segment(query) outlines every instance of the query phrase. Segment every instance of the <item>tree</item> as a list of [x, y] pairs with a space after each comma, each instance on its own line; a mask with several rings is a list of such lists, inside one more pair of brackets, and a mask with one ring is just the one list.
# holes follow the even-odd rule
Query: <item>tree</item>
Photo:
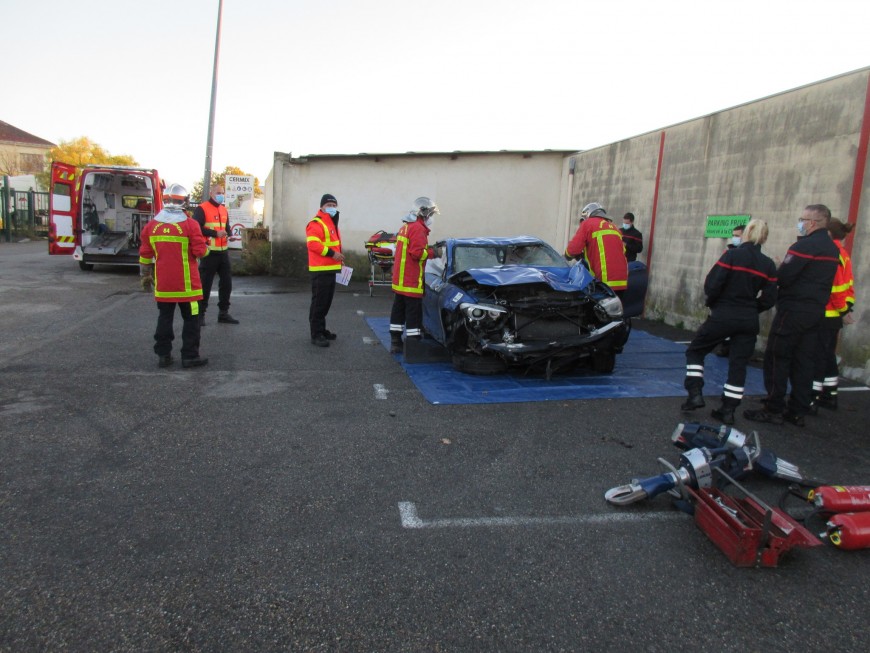
[[127, 166], [139, 166], [138, 162], [130, 155], [111, 155], [101, 146], [93, 142], [88, 138], [83, 136], [67, 141], [61, 140], [58, 145], [50, 149], [46, 156], [46, 165], [45, 170], [37, 175], [37, 179], [42, 188], [48, 188], [50, 181], [50, 165], [52, 161], [62, 162], [81, 168], [87, 165], [96, 164]]
[[[217, 185], [221, 185], [225, 187], [225, 177], [229, 175], [246, 176], [250, 174], [235, 166], [228, 166], [221, 172], [212, 172], [210, 182], [210, 187]], [[193, 187], [190, 194], [190, 202], [198, 204], [203, 201], [202, 195], [203, 191], [203, 181], [199, 179]], [[259, 184], [258, 178], [254, 176], [254, 198], [263, 198], [263, 192]]]

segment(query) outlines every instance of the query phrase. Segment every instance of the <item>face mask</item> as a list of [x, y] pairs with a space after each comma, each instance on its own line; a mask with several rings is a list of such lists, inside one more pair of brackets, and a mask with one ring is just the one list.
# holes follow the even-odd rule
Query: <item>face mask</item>
[[631, 224], [629, 223], [623, 223], [620, 227], [624, 230], [628, 230], [631, 226]]
[[734, 247], [738, 247], [741, 243], [741, 237], [739, 236], [735, 236], [731, 238], [731, 242]]
[[424, 220], [424, 224], [429, 228], [431, 229], [431, 227], [434, 221], [433, 217], [430, 216]]
[[805, 223], [801, 220], [799, 220], [797, 224], [797, 229], [799, 237], [800, 236], [805, 236], [806, 234], [806, 228]]
[[223, 204], [225, 200], [225, 195], [223, 194], [219, 194], [215, 195], [215, 201], [219, 204]]
[[326, 207], [322, 210], [332, 217], [334, 217], [338, 211], [336, 207]]

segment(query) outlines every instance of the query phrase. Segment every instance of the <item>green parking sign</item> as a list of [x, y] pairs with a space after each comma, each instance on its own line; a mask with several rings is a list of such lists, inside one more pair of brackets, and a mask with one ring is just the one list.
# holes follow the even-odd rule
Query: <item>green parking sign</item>
[[732, 234], [732, 230], [737, 226], [745, 226], [751, 219], [751, 215], [707, 215], [706, 220], [705, 232], [704, 234], [705, 238], [730, 238]]

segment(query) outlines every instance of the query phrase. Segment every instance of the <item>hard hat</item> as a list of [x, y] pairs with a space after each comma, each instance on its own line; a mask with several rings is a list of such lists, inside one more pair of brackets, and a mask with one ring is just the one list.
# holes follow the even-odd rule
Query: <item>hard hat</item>
[[163, 196], [164, 203], [168, 205], [182, 206], [187, 202], [189, 194], [185, 187], [177, 183], [174, 183], [169, 185], [164, 189]]
[[607, 217], [606, 212], [604, 208], [601, 204], [596, 202], [593, 202], [588, 204], [582, 209], [581, 214], [581, 218], [596, 217]]
[[425, 218], [431, 217], [433, 215], [439, 213], [439, 211], [435, 203], [429, 197], [418, 197], [414, 202], [412, 208], [412, 213], [417, 216]]

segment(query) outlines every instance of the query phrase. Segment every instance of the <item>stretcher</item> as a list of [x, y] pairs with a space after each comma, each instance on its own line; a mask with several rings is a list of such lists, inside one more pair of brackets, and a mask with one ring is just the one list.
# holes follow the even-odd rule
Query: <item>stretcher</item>
[[396, 242], [396, 234], [387, 232], [382, 230], [372, 235], [365, 243], [370, 265], [369, 293], [372, 297], [374, 286], [392, 286], [392, 271]]

